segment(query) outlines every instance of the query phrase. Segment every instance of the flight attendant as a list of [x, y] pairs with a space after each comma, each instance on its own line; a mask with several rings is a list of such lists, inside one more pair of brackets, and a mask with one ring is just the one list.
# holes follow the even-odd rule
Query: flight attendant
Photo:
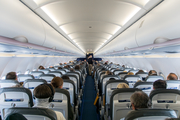
[[88, 66], [89, 75], [91, 76], [92, 69], [93, 65], [93, 61], [92, 56], [91, 54], [88, 58], [87, 62]]

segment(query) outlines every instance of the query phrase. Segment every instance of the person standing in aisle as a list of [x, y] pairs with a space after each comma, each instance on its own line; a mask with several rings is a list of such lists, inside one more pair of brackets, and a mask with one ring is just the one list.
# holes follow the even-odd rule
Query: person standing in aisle
[[88, 66], [89, 75], [91, 76], [92, 69], [93, 65], [93, 61], [92, 56], [91, 54], [88, 58], [87, 62]]

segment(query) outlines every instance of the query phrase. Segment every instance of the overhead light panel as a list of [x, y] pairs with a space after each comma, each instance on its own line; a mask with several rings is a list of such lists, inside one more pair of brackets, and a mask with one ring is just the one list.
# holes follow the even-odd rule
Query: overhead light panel
[[68, 33], [63, 26], [60, 26], [61, 30], [65, 33], [67, 34]]
[[117, 27], [113, 33], [114, 34], [118, 31], [119, 31], [121, 27], [119, 26], [117, 26]]

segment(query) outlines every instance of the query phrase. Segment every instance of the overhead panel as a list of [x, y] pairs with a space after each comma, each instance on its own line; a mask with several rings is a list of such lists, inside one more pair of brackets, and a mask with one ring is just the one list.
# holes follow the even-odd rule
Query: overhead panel
[[[141, 16], [137, 14], [143, 14], [148, 11], [146, 9], [146, 5], [151, 3], [154, 0], [33, 0], [36, 6], [32, 5], [30, 0], [22, 0], [25, 4], [31, 8], [36, 12], [44, 19], [53, 26], [59, 31], [73, 44], [80, 49], [85, 52], [90, 52], [86, 50], [91, 49], [93, 53], [97, 51], [115, 37], [119, 33], [124, 29], [126, 29], [127, 24], [132, 24], [136, 19], [132, 20], [136, 15]], [[48, 17], [48, 18], [43, 14], [45, 13]], [[154, 6], [154, 4], [150, 6]], [[48, 19], [51, 18], [51, 20]], [[128, 22], [131, 21], [131, 23]], [[55, 22], [55, 27], [54, 25]]]

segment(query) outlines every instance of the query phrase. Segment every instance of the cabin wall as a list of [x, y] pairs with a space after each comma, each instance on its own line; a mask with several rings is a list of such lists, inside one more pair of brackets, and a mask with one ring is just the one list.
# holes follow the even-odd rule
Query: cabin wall
[[34, 69], [39, 69], [37, 68], [41, 65], [45, 67], [53, 66], [55, 65], [59, 65], [59, 63], [63, 63], [68, 62], [72, 60], [74, 60], [77, 58], [73, 57], [67, 57], [63, 56], [59, 57], [30, 57], [24, 56], [26, 57], [0, 57], [0, 62], [1, 60], [0, 64], [1, 68], [0, 66], [0, 77], [6, 76], [5, 75], [9, 72], [15, 71], [16, 72], [21, 72], [23, 75], [27, 70], [32, 71]]

